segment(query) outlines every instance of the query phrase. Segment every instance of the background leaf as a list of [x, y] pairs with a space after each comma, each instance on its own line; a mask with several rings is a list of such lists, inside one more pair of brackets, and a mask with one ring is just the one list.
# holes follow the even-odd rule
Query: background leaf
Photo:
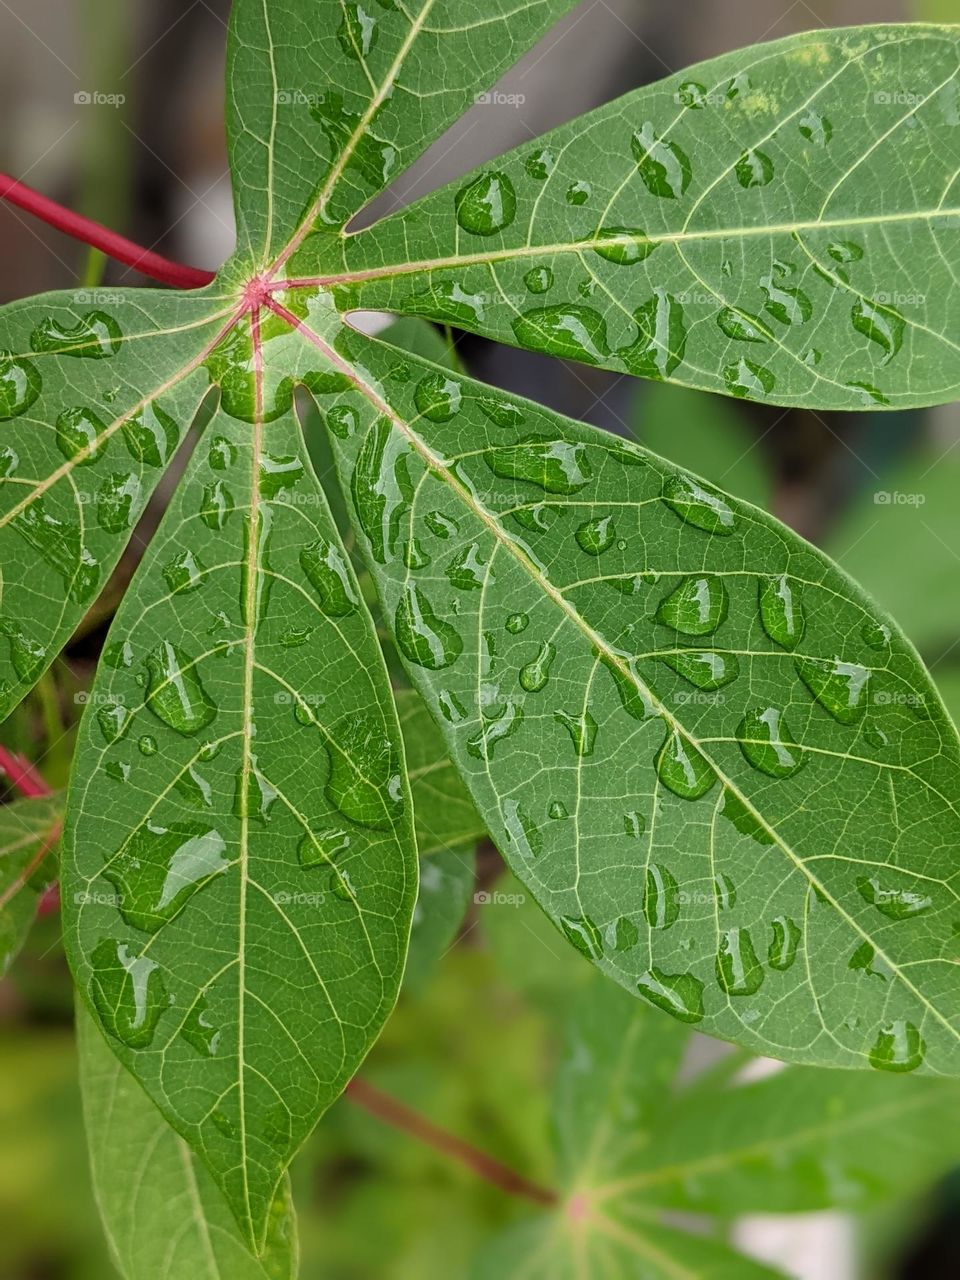
[[56, 848], [62, 824], [63, 797], [56, 795], [14, 801], [0, 807], [0, 977], [5, 974], [19, 951], [34, 919], [41, 897], [57, 876]]

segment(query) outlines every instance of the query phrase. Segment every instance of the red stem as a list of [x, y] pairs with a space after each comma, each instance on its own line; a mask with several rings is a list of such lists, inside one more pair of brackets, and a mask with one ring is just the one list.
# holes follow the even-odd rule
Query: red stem
[[177, 288], [191, 289], [206, 286], [215, 279], [215, 273], [175, 263], [150, 250], [144, 248], [94, 221], [72, 212], [26, 185], [0, 172], [0, 197], [35, 215], [48, 224], [154, 279]]
[[6, 775], [12, 787], [25, 797], [37, 797], [50, 794], [50, 788], [28, 760], [0, 745], [0, 772]]
[[529, 1181], [508, 1167], [467, 1143], [433, 1124], [399, 1102], [356, 1077], [347, 1087], [346, 1096], [354, 1103], [376, 1117], [463, 1164], [473, 1172], [506, 1192], [532, 1201], [542, 1206], [555, 1206], [559, 1198], [554, 1192]]

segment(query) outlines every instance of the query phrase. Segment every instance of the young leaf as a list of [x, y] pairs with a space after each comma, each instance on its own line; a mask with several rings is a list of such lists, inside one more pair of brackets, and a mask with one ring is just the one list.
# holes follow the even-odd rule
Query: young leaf
[[35, 916], [42, 893], [56, 880], [56, 856], [54, 850], [60, 836], [64, 797], [55, 795], [14, 801], [0, 807], [0, 976], [4, 975], [21, 948]]
[[259, 391], [250, 424], [221, 411], [209, 424], [116, 619], [113, 634], [81, 728], [64, 847], [65, 940], [78, 985], [117, 1053], [178, 1132], [198, 1151], [225, 1193], [250, 1245], [260, 1246], [283, 1168], [355, 1071], [393, 1004], [401, 977], [416, 887], [415, 848], [399, 731], [372, 625], [289, 410], [265, 424]]
[[[948, 852], [960, 836], [956, 802], [960, 748], [955, 731], [909, 642], [833, 564], [775, 520], [626, 443], [407, 356], [404, 381], [389, 378], [396, 354], [383, 343], [354, 334], [337, 344], [367, 405], [354, 432], [334, 442], [361, 539], [408, 670], [444, 728], [451, 753], [502, 852], [569, 940], [623, 985], [680, 1018], [763, 1053], [810, 1064], [956, 1073], [960, 1068], [954, 982], [956, 897]], [[300, 327], [305, 341], [325, 347], [317, 308]]]
[[960, 97], [957, 75], [959, 27], [908, 25], [821, 30], [723, 55], [628, 95], [517, 149], [355, 236], [314, 236], [287, 263], [291, 278], [314, 278], [335, 289], [339, 305], [425, 315], [512, 344], [623, 372], [769, 402], [823, 408], [905, 407], [952, 399], [960, 392], [960, 317], [956, 293], [938, 283], [958, 267], [954, 140]]
[[81, 1086], [94, 1192], [114, 1260], [124, 1280], [154, 1280], [158, 1275], [195, 1277], [199, 1280], [294, 1280], [297, 1273], [296, 1227], [288, 1183], [283, 1181], [272, 1204], [265, 1250], [258, 1259], [250, 1253], [219, 1190], [199, 1159], [169, 1126], [132, 1077], [112, 1053], [84, 1007], [77, 1004], [77, 1028]]

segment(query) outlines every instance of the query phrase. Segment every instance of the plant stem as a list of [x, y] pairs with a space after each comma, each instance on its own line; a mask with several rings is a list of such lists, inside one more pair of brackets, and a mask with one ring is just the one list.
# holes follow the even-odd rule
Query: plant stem
[[215, 273], [175, 263], [136, 244], [94, 221], [76, 214], [5, 174], [0, 173], [0, 197], [35, 215], [48, 224], [154, 279], [177, 288], [200, 288], [214, 281]]
[[12, 787], [25, 797], [36, 797], [50, 794], [50, 788], [28, 760], [0, 745], [0, 772], [6, 775]]
[[376, 1117], [463, 1164], [473, 1172], [508, 1193], [531, 1201], [542, 1206], [554, 1206], [560, 1201], [556, 1193], [527, 1180], [513, 1170], [462, 1140], [440, 1128], [396, 1100], [356, 1077], [347, 1087], [346, 1095], [352, 1102]]

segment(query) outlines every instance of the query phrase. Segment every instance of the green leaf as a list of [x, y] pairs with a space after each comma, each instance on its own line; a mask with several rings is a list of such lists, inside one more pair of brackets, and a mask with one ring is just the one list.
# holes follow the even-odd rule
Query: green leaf
[[402, 172], [559, 17], [574, 6], [577, 0], [486, 0], [473, 6], [467, 22], [458, 0], [417, 0], [409, 5], [391, 0], [268, 0], [234, 0], [227, 68], [227, 126], [242, 258], [265, 266], [275, 255], [283, 263], [304, 240], [317, 232], [334, 232]]
[[960, 87], [957, 80], [958, 27], [907, 25], [821, 30], [723, 55], [628, 95], [519, 148], [353, 237], [316, 236], [290, 260], [291, 276], [319, 278], [335, 288], [340, 305], [421, 314], [505, 342], [615, 370], [774, 403], [838, 409], [900, 408], [952, 399], [960, 389], [960, 315], [956, 292], [939, 283], [958, 268], [958, 208], [954, 178]]
[[82, 1006], [77, 1007], [81, 1086], [95, 1196], [113, 1257], [124, 1280], [156, 1280], [156, 1276], [189, 1276], [204, 1280], [293, 1280], [297, 1273], [296, 1225], [287, 1180], [281, 1184], [271, 1208], [267, 1239], [259, 1260], [249, 1252], [225, 1201], [199, 1159], [171, 1129], [130, 1074], [125, 1071]]
[[[958, 1071], [957, 1003], [952, 979], [956, 903], [948, 853], [958, 838], [956, 733], [913, 650], [896, 628], [833, 564], [777, 522], [633, 446], [445, 371], [442, 411], [422, 412], [423, 386], [438, 391], [436, 368], [410, 357], [404, 382], [389, 379], [390, 350], [355, 334], [337, 343], [368, 403], [353, 434], [333, 441], [369, 563], [412, 677], [444, 728], [451, 754], [502, 853], [568, 939], [625, 987], [701, 1028], [779, 1058], [819, 1065]], [[884, 981], [871, 978], [861, 962], [868, 952], [884, 965]], [[314, 343], [323, 318], [315, 308], [302, 334]]]
[[56, 879], [56, 857], [54, 850], [60, 835], [64, 798], [55, 796], [16, 800], [0, 807], [0, 977], [5, 974], [22, 946], [33, 922], [42, 895]]
[[252, 426], [222, 412], [207, 427], [116, 619], [107, 658], [101, 665], [80, 733], [64, 847], [65, 940], [78, 985], [118, 1054], [177, 1131], [199, 1152], [238, 1215], [247, 1241], [259, 1246], [285, 1165], [358, 1066], [394, 1003], [403, 967], [416, 886], [415, 848], [399, 731], [373, 629], [291, 413]]

